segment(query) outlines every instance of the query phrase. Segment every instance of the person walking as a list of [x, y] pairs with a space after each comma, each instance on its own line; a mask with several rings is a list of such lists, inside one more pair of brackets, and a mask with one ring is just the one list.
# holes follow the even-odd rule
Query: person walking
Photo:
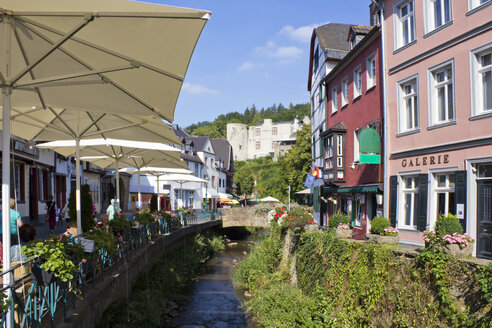
[[113, 199], [111, 199], [110, 204], [107, 209], [108, 220], [112, 220], [114, 218], [115, 210], [115, 200]]
[[[15, 209], [16, 207], [16, 203], [15, 199], [11, 198], [10, 199], [9, 205], [10, 209], [10, 226], [11, 242], [11, 246], [18, 245], [19, 243], [17, 235], [17, 227], [19, 227], [20, 228], [23, 224], [20, 213]], [[2, 214], [0, 211], [0, 222], [2, 219]]]
[[54, 233], [54, 229], [56, 224], [56, 204], [54, 200], [53, 201], [53, 196], [49, 196], [49, 198], [47, 202], [46, 201], [46, 205], [45, 209], [47, 210], [47, 214], [49, 225], [49, 229], [50, 233]]

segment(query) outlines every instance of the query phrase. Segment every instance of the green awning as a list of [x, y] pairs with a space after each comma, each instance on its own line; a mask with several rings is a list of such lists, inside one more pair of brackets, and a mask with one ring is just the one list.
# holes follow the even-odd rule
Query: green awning
[[379, 188], [376, 186], [356, 186], [352, 187], [332, 188], [323, 188], [323, 195], [326, 195], [336, 193], [375, 193], [379, 192]]

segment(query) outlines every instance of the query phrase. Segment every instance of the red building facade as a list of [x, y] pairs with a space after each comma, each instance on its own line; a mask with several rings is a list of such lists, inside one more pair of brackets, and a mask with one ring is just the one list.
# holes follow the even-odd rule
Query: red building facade
[[383, 172], [381, 152], [373, 151], [369, 156], [374, 164], [368, 164], [364, 149], [369, 143], [382, 149], [383, 99], [381, 52], [381, 39], [380, 28], [355, 25], [350, 27], [349, 38], [353, 47], [345, 57], [324, 79], [325, 90], [327, 95], [326, 128], [322, 134], [324, 143], [324, 186], [321, 193], [322, 209], [328, 217], [336, 213], [346, 213], [353, 224], [354, 238], [363, 238], [369, 229], [370, 219], [382, 213], [382, 192]]

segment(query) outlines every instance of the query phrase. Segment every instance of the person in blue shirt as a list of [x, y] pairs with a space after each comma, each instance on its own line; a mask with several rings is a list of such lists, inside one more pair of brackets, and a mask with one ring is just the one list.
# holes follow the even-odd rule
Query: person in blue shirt
[[[17, 231], [17, 227], [21, 227], [23, 225], [23, 221], [21, 220], [21, 216], [19, 212], [15, 210], [16, 206], [16, 201], [12, 198], [10, 198], [10, 225], [11, 243], [11, 247], [12, 245], [16, 245], [20, 242], [18, 242]], [[0, 222], [2, 219], [2, 214], [0, 211]]]

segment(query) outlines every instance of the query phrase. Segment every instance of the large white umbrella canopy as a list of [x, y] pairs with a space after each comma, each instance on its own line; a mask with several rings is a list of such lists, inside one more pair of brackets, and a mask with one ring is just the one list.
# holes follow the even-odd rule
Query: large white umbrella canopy
[[[164, 175], [171, 174], [177, 174], [192, 175], [193, 173], [192, 171], [187, 169], [188, 168], [186, 164], [183, 166], [174, 166], [175, 163], [167, 161], [168, 162], [156, 163], [154, 161], [153, 165], [160, 165], [152, 167], [148, 166], [144, 166], [133, 168], [122, 169], [121, 172], [132, 174], [138, 174], [138, 194], [139, 204], [141, 204], [140, 181], [140, 173], [145, 173], [150, 174], [156, 176], [157, 180], [157, 194], [159, 200], [160, 189], [159, 188], [159, 178]], [[158, 204], [158, 210], [160, 210], [160, 203], [158, 199], [157, 206]], [[183, 160], [179, 163], [185, 163]]]
[[56, 0], [2, 0], [0, 7], [2, 21], [0, 25], [1, 45], [6, 54], [0, 56], [0, 70], [2, 74], [2, 85], [12, 91], [11, 98], [12, 105], [17, 107], [66, 108], [137, 115], [157, 115], [172, 122], [177, 100], [192, 54], [200, 34], [210, 15], [207, 11], [120, 0], [88, 0], [78, 1]]
[[[85, 139], [80, 141], [81, 150], [78, 150], [80, 158], [93, 163], [103, 168], [112, 167], [116, 168], [116, 202], [117, 208], [120, 208], [119, 190], [119, 167], [141, 167], [147, 164], [163, 160], [179, 166], [181, 150], [166, 144], [112, 139], [107, 139]], [[61, 140], [38, 144], [37, 148], [51, 149], [67, 157], [74, 156], [77, 152], [76, 140]], [[186, 166], [185, 162], [182, 162], [184, 166]]]
[[[2, 89], [2, 193], [3, 231], [8, 231], [9, 225], [10, 170], [9, 165], [10, 143], [10, 120], [11, 108], [67, 108], [79, 110], [158, 117], [173, 121], [175, 106], [190, 59], [199, 36], [211, 13], [205, 11], [118, 0], [90, 0], [78, 1], [56, 0], [2, 0], [0, 7], [0, 85]], [[3, 233], [4, 272], [10, 268], [10, 234]], [[6, 274], [4, 282], [9, 285], [10, 277]], [[8, 314], [7, 327], [13, 325]]]
[[258, 200], [261, 202], [280, 202], [279, 200], [271, 196], [268, 196], [266, 197]]

